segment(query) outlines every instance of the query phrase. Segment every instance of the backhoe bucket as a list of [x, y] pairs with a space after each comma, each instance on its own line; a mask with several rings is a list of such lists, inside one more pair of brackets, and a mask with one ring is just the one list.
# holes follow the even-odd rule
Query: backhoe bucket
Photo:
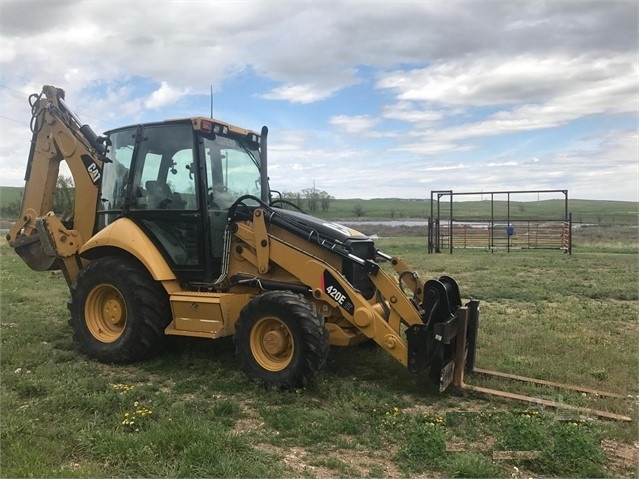
[[37, 271], [43, 271], [59, 269], [56, 261], [56, 257], [47, 252], [45, 247], [38, 234], [34, 234], [29, 236], [22, 236], [15, 240], [14, 250], [31, 269]]

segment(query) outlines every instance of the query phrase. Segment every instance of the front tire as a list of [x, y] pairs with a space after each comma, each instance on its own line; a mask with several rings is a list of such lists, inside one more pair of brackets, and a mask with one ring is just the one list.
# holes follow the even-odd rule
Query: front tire
[[285, 291], [272, 291], [252, 299], [243, 309], [236, 323], [234, 340], [237, 358], [248, 377], [265, 386], [273, 386], [285, 389], [293, 389], [305, 386], [316, 377], [326, 364], [329, 351], [328, 332], [324, 324], [324, 319], [317, 311], [314, 305], [300, 295]]
[[71, 287], [71, 298], [68, 304], [71, 315], [70, 323], [74, 331], [74, 339], [80, 350], [88, 356], [103, 362], [116, 363], [126, 363], [142, 359], [156, 352], [164, 338], [164, 330], [171, 320], [170, 307], [167, 294], [161, 285], [135, 260], [119, 256], [110, 256], [97, 259], [81, 270], [76, 280]]

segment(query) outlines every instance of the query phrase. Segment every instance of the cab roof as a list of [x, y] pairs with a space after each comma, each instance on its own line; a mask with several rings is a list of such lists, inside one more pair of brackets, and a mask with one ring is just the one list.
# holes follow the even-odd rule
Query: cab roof
[[185, 118], [180, 118], [168, 119], [161, 121], [140, 123], [136, 124], [119, 127], [106, 131], [105, 134], [109, 134], [113, 132], [138, 126], [146, 126], [159, 125], [169, 123], [191, 123], [194, 129], [198, 131], [211, 131], [211, 125], [218, 125], [221, 127], [227, 127], [230, 132], [236, 134], [244, 136], [250, 134], [254, 134], [259, 138], [261, 134], [253, 130], [245, 129], [214, 118], [202, 117], [187, 117]]

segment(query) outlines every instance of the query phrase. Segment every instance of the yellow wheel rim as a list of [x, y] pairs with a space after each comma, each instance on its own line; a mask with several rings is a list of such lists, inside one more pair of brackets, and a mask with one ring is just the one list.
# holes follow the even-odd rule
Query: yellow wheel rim
[[251, 330], [250, 339], [250, 345], [252, 353], [255, 359], [261, 367], [269, 371], [276, 372], [285, 369], [290, 363], [292, 359], [294, 350], [294, 342], [290, 331], [286, 324], [276, 317], [264, 317], [259, 320]]
[[122, 334], [126, 325], [127, 315], [126, 304], [122, 295], [119, 290], [111, 285], [103, 284], [95, 287], [89, 294], [85, 303], [85, 321], [88, 328], [93, 337], [101, 342], [108, 343], [116, 341]]

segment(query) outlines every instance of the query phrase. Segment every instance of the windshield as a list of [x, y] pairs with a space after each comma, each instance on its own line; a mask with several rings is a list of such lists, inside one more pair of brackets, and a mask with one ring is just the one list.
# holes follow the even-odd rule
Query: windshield
[[244, 195], [250, 195], [260, 198], [261, 189], [259, 163], [259, 151], [251, 150], [246, 143], [234, 138], [223, 136], [219, 135], [203, 135], [203, 140], [207, 174], [208, 196], [208, 209], [227, 209], [240, 197]]

